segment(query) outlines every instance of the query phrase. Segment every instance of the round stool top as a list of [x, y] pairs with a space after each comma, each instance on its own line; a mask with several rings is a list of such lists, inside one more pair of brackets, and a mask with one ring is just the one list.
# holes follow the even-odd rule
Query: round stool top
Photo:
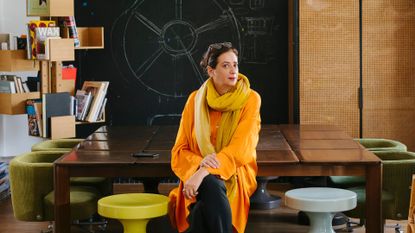
[[144, 219], [158, 217], [167, 214], [167, 209], [169, 198], [163, 195], [158, 194], [142, 193], [127, 193], [125, 194], [121, 194], [113, 195], [102, 198], [98, 200], [98, 213], [102, 216], [110, 218], [121, 219]]
[[313, 212], [339, 212], [348, 210], [352, 209], [356, 207], [357, 199], [356, 193], [348, 190], [340, 189], [336, 188], [318, 187], [313, 187], [309, 188], [302, 188], [290, 190], [285, 193], [285, 203], [288, 207], [304, 211]]

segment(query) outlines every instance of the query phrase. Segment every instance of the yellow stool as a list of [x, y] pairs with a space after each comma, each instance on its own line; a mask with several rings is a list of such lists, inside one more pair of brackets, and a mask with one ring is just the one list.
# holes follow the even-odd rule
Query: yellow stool
[[126, 194], [118, 194], [105, 197], [98, 200], [98, 213], [102, 216], [119, 220], [122, 224], [124, 229], [124, 233], [146, 233], [146, 225], [151, 218], [159, 217], [167, 214], [168, 204], [169, 198], [163, 195], [146, 193], [128, 193]]

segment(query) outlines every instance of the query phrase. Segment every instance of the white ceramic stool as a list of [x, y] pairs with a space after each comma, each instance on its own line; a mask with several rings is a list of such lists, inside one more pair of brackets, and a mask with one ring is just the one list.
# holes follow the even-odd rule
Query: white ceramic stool
[[310, 219], [310, 228], [309, 233], [335, 233], [332, 227], [332, 218], [336, 212], [341, 212], [352, 209], [356, 207], [357, 199], [356, 193], [348, 190], [334, 188], [320, 187], [313, 187], [309, 188], [302, 188], [290, 190], [285, 193], [285, 205], [291, 208], [304, 211]]

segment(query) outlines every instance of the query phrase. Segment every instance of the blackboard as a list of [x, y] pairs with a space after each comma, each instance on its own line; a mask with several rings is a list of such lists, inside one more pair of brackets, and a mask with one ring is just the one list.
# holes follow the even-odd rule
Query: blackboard
[[76, 64], [79, 68], [77, 86], [86, 80], [101, 80], [110, 81], [107, 108], [107, 121], [111, 124], [148, 124], [152, 119], [175, 118], [181, 113], [188, 95], [199, 87], [203, 81], [207, 78], [199, 66], [200, 58], [210, 43], [227, 41], [232, 42], [239, 51], [240, 72], [249, 77], [252, 88], [262, 96], [261, 118], [264, 123], [287, 123], [288, 119], [288, 0], [148, 0], [97, 1], [83, 0], [75, 2], [75, 17], [78, 26], [103, 26], [105, 30], [105, 50], [76, 51]]

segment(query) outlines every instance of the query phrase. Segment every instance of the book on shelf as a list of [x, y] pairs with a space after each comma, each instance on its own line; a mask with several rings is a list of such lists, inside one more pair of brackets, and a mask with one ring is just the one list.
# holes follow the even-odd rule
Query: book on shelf
[[8, 173], [6, 172], [2, 173], [0, 173], [0, 184], [5, 183], [3, 182], [7, 179], [4, 178], [7, 178]]
[[16, 50], [17, 48], [17, 37], [10, 33], [0, 33], [0, 44], [6, 44], [6, 48], [1, 50]]
[[22, 81], [21, 77], [15, 76], [15, 83], [17, 83], [17, 87], [18, 93], [24, 93], [23, 84], [22, 86]]
[[4, 176], [5, 183], [4, 181], [1, 185], [0, 183], [0, 193], [6, 191], [6, 190], [8, 191], [10, 187], [10, 186], [8, 178], [8, 174], [5, 178]]
[[71, 115], [75, 116], [76, 112], [76, 99], [75, 97], [71, 95], [70, 98], [71, 99], [70, 102], [70, 111], [71, 109], [70, 114]]
[[84, 121], [87, 113], [91, 104], [92, 100], [92, 93], [90, 92], [86, 93], [85, 91], [81, 90], [77, 90], [75, 97], [76, 101], [76, 111], [75, 115], [77, 120], [82, 121]]
[[76, 22], [74, 16], [67, 16], [65, 17], [60, 17], [59, 20], [59, 25], [64, 29], [62, 30], [67, 30], [67, 31], [63, 33], [62, 32], [63, 36], [67, 32], [68, 33], [67, 37], [70, 38], [74, 39], [74, 47], [79, 47], [80, 45], [80, 43], [77, 30]]
[[10, 185], [8, 171], [8, 164], [5, 162], [0, 162], [0, 200], [7, 198], [10, 194]]
[[0, 174], [3, 174], [8, 172], [8, 164], [5, 162], [0, 162]]
[[30, 91], [29, 86], [28, 88], [27, 82], [22, 82], [23, 89], [25, 93], [29, 93]]
[[36, 58], [39, 60], [48, 60], [49, 58], [49, 40], [51, 39], [55, 39], [60, 38], [60, 31], [59, 27], [39, 27], [35, 28], [35, 38], [36, 54]]
[[6, 168], [6, 170], [0, 173], [0, 185], [4, 183], [9, 179], [7, 179], [8, 177], [8, 171]]
[[56, 116], [66, 116], [71, 115], [71, 95], [67, 92], [62, 92], [60, 93], [44, 93], [42, 96], [42, 113], [43, 133], [43, 137], [50, 137], [50, 118]]
[[34, 106], [36, 113], [36, 117], [39, 128], [39, 133], [42, 138], [44, 136], [43, 129], [43, 120], [42, 113], [43, 115], [42, 99], [36, 99], [35, 103], [34, 101]]
[[26, 82], [28, 87], [31, 92], [35, 92], [40, 90], [40, 85], [39, 76], [28, 76]]
[[30, 59], [36, 59], [37, 55], [36, 44], [35, 42], [36, 38], [36, 28], [43, 27], [52, 27], [56, 26], [55, 21], [47, 20], [32, 20], [28, 22], [28, 27], [27, 46], [27, 58]]
[[104, 120], [104, 116], [106, 104], [107, 102], [107, 98], [105, 98], [100, 108], [98, 116], [97, 121]]
[[9, 92], [12, 93], [24, 93], [23, 87], [22, 84], [21, 78], [15, 75], [0, 75], [0, 80], [13, 82], [14, 84], [15, 92]]
[[2, 80], [0, 80], [0, 93], [16, 93], [16, 90], [14, 81]]
[[21, 50], [26, 50], [27, 48], [27, 35], [21, 35], [20, 37], [16, 37], [16, 49]]
[[87, 115], [85, 120], [89, 122], [96, 122], [98, 118], [98, 116], [100, 112], [100, 108], [102, 105], [104, 101], [107, 90], [109, 85], [109, 81], [84, 81], [83, 85], [81, 90], [85, 91], [87, 93], [91, 93], [91, 94], [93, 98], [88, 115]]
[[29, 135], [34, 136], [40, 136], [39, 130], [39, 126], [36, 117], [36, 111], [34, 105], [33, 100], [27, 100], [26, 103], [26, 111], [28, 118], [28, 131]]
[[42, 121], [42, 112], [41, 103], [42, 105], [41, 99], [29, 99], [27, 100], [26, 101], [26, 112], [28, 116], [28, 125], [29, 135], [34, 136], [43, 136]]

